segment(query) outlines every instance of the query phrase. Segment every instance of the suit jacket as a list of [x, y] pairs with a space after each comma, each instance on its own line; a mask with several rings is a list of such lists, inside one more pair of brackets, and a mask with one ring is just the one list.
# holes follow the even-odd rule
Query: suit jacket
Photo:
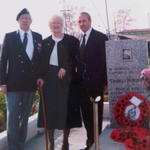
[[39, 75], [38, 74], [38, 67], [40, 63], [40, 54], [41, 50], [42, 36], [39, 34], [35, 32], [32, 32], [33, 40], [33, 45], [34, 47], [32, 60], [30, 60], [28, 56], [23, 47], [20, 37], [19, 33], [15, 31], [16, 32], [7, 33], [5, 36], [2, 51], [1, 61], [0, 68], [0, 84], [3, 85], [7, 85], [8, 91], [32, 91], [36, 90], [36, 81]]
[[78, 73], [79, 75], [82, 79], [82, 84], [86, 89], [88, 92], [89, 96], [93, 96], [94, 97], [99, 95], [102, 94], [104, 86], [107, 84], [107, 80], [106, 65], [105, 45], [105, 41], [108, 40], [106, 35], [93, 29], [92, 30], [88, 39], [84, 52], [84, 61], [81, 61], [80, 57], [79, 55], [78, 68]]

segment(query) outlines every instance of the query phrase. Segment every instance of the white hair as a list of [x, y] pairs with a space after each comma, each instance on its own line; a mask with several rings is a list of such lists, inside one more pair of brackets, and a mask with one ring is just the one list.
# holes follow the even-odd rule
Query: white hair
[[54, 15], [50, 18], [49, 23], [50, 23], [55, 19], [59, 19], [62, 23], [63, 26], [64, 24], [64, 18], [60, 15], [54, 14], [56, 15]]

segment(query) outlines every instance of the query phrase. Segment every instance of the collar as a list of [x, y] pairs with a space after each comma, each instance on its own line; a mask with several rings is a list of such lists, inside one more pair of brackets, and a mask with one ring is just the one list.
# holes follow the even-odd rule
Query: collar
[[26, 35], [31, 35], [32, 34], [30, 29], [27, 31], [21, 30], [23, 29], [19, 29], [18, 31], [22, 37], [23, 36], [24, 36], [25, 31], [26, 33], [29, 33]]
[[88, 38], [92, 30], [92, 27], [91, 27], [87, 30], [89, 31], [87, 31], [82, 34], [86, 34], [86, 38], [87, 36]]
[[53, 36], [55, 35], [52, 35], [52, 39], [56, 42], [58, 42], [62, 40], [64, 38], [60, 38]]

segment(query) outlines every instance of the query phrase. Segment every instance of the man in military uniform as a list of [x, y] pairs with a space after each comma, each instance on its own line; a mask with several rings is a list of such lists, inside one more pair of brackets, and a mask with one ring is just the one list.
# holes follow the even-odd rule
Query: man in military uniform
[[35, 32], [31, 31], [30, 26], [32, 22], [31, 15], [27, 9], [24, 9], [18, 14], [16, 19], [19, 25], [19, 30], [6, 34], [4, 40], [2, 51], [1, 61], [0, 68], [0, 92], [6, 94], [7, 100], [7, 112], [8, 116], [7, 121], [7, 128], [8, 146], [9, 150], [23, 150], [24, 145], [27, 134], [27, 130], [28, 120], [33, 101], [35, 92], [37, 88], [37, 83], [42, 85], [42, 80], [38, 79], [39, 77], [38, 71], [38, 67], [40, 64], [40, 56], [41, 50], [42, 36]]

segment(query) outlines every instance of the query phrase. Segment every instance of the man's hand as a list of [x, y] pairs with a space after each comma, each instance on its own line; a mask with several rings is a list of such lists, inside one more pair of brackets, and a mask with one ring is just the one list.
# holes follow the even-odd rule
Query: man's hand
[[7, 86], [5, 85], [1, 85], [0, 88], [0, 92], [4, 93], [2, 94], [7, 94]]
[[37, 83], [38, 87], [43, 87], [44, 83], [44, 80], [40, 78], [38, 80], [37, 78]]
[[92, 97], [90, 97], [90, 100], [91, 102], [95, 102], [95, 99]]
[[108, 92], [108, 86], [105, 86], [104, 88], [104, 92]]
[[63, 79], [66, 74], [66, 70], [64, 68], [60, 68], [59, 72], [58, 73], [58, 77], [59, 79]]

